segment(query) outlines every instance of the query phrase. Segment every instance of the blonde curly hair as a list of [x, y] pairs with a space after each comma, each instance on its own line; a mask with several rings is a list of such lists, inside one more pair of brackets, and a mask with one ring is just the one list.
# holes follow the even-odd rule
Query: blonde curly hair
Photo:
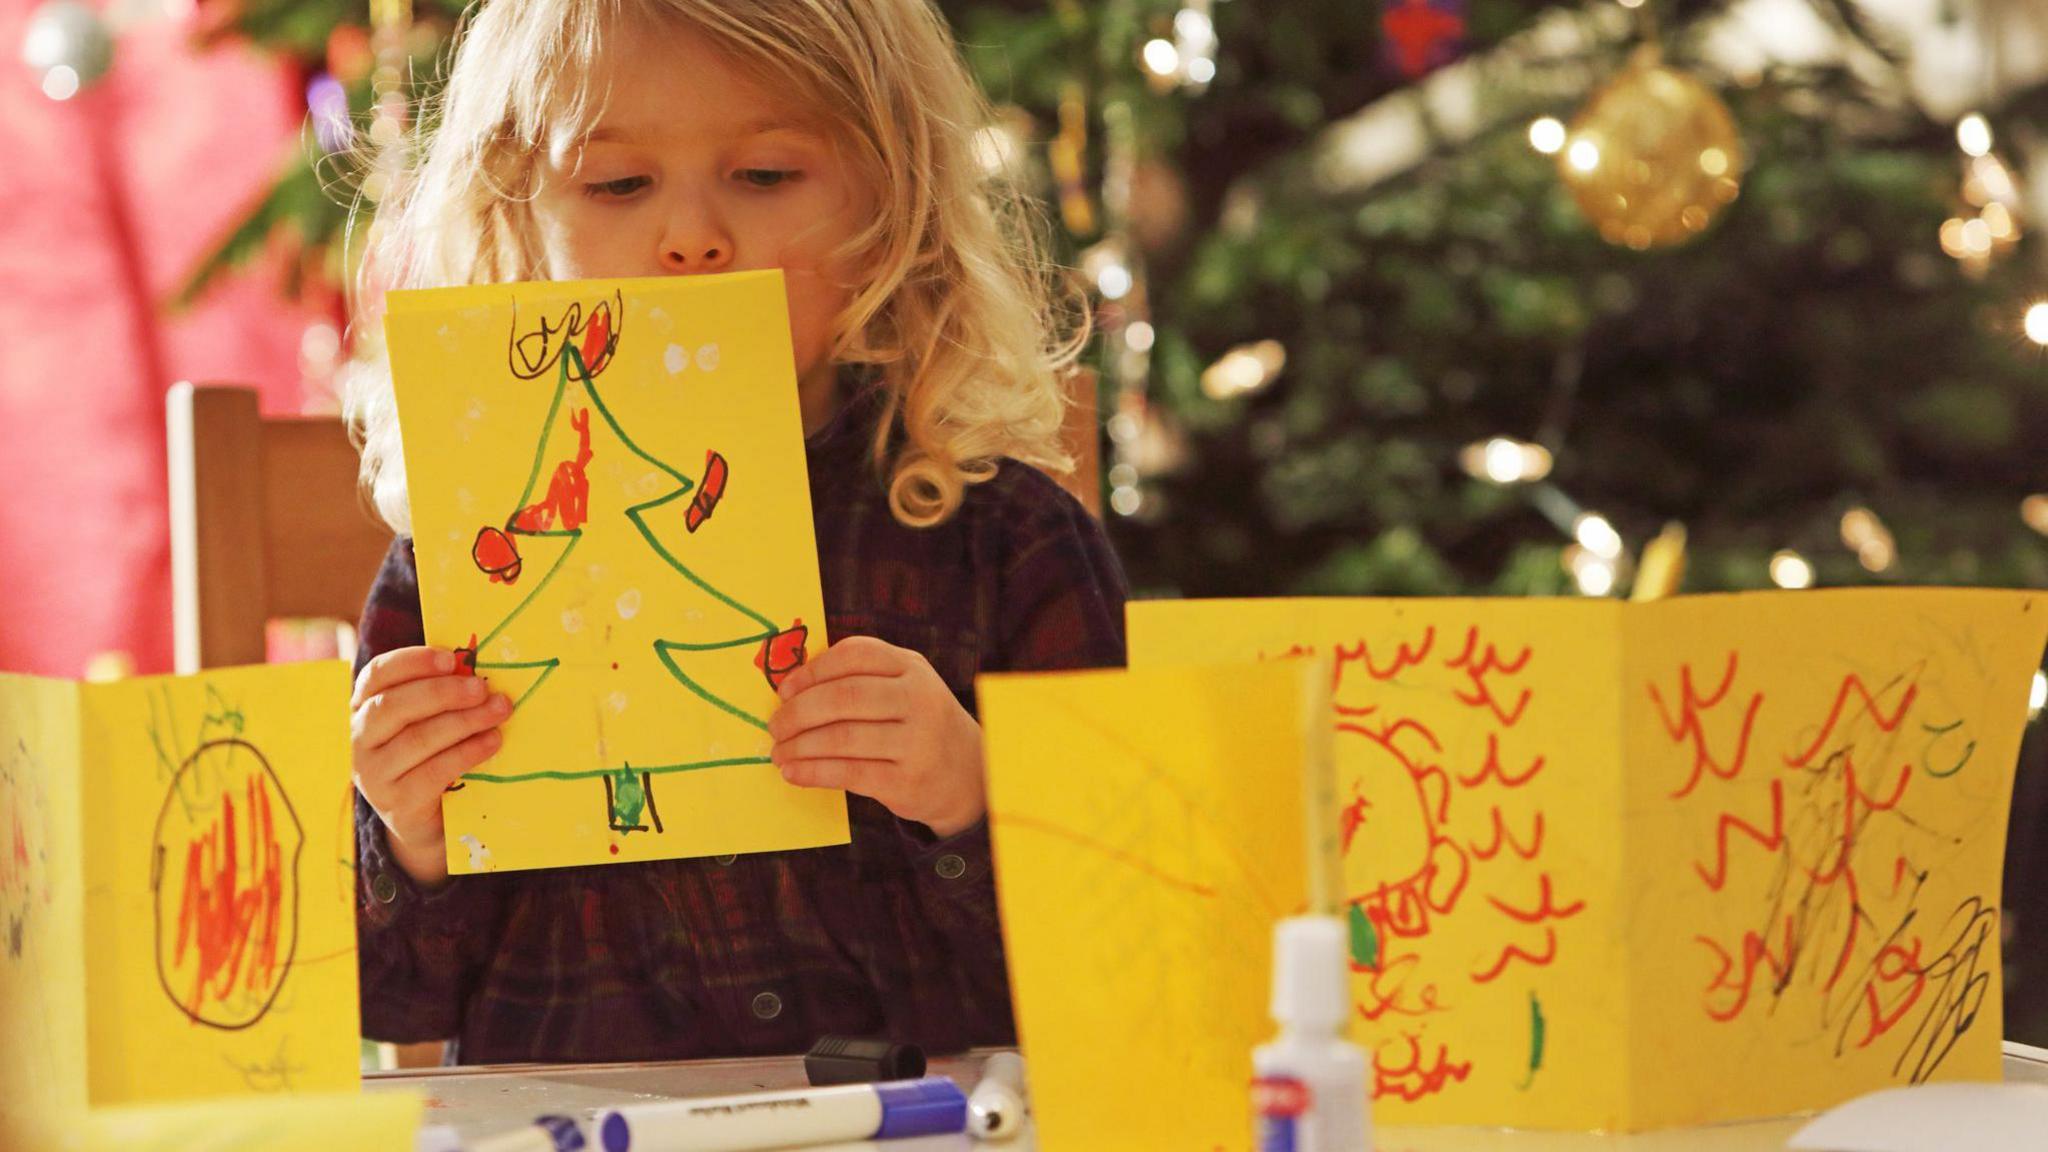
[[[1087, 338], [1085, 312], [1039, 252], [1041, 220], [1033, 205], [977, 161], [974, 135], [993, 120], [940, 15], [924, 0], [491, 0], [472, 9], [458, 35], [445, 86], [418, 119], [424, 127], [404, 144], [406, 162], [375, 208], [358, 287], [358, 317], [369, 321], [381, 290], [544, 279], [551, 276], [529, 212], [539, 165], [551, 143], [587, 132], [604, 99], [590, 81], [607, 34], [676, 20], [831, 124], [880, 210], [838, 255], [866, 276], [835, 325], [832, 358], [837, 363], [870, 365], [886, 396], [870, 452], [897, 520], [914, 527], [942, 523], [959, 508], [967, 486], [991, 479], [1004, 456], [1063, 474], [1073, 466], [1059, 439], [1066, 401], [1060, 381]], [[344, 400], [362, 445], [362, 479], [382, 517], [401, 533], [411, 529], [396, 404], [375, 323], [364, 323]]]

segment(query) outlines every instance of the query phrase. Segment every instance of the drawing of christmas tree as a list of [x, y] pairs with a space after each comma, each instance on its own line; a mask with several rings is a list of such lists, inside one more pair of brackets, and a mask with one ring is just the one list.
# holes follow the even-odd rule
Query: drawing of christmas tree
[[[591, 761], [517, 773], [472, 772], [464, 780], [503, 784], [535, 779], [599, 779], [603, 783], [608, 827], [614, 832], [663, 831], [653, 785], [656, 775], [769, 762], [762, 747], [766, 710], [740, 703], [742, 680], [771, 688], [803, 662], [810, 628], [799, 618], [782, 624], [705, 578], [686, 559], [699, 532], [708, 532], [732, 474], [726, 457], [712, 448], [695, 479], [644, 448], [597, 383], [618, 352], [623, 302], [613, 297], [521, 336], [516, 315], [507, 361], [522, 380], [556, 376], [553, 397], [534, 441], [532, 468], [509, 516], [478, 528], [470, 551], [478, 580], [529, 588], [508, 613], [457, 651], [465, 671], [493, 678], [514, 696], [518, 715], [546, 700], [551, 681], [568, 661], [595, 684], [634, 661], [654, 661], [677, 692], [654, 707], [691, 710], [704, 746], [684, 756], [637, 741], [631, 749], [610, 747], [603, 722]], [[658, 571], [678, 578], [669, 588], [610, 587], [610, 567], [580, 555], [597, 539], [623, 540], [656, 556]], [[685, 628], [636, 643], [622, 634], [657, 597], [665, 624], [679, 619]], [[635, 705], [623, 691], [587, 691], [599, 716]], [[551, 641], [548, 652], [528, 653], [533, 644], [535, 631]], [[528, 561], [551, 555], [544, 568]], [[662, 724], [671, 737], [682, 726]]]

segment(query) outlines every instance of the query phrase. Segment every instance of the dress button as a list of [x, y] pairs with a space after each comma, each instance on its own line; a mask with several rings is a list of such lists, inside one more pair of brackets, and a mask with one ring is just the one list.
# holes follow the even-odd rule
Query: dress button
[[751, 1010], [758, 1019], [765, 1021], [774, 1019], [780, 1015], [783, 1009], [783, 1001], [776, 993], [763, 991], [752, 1000]]
[[935, 871], [943, 879], [952, 880], [960, 878], [966, 872], [966, 862], [960, 855], [950, 853], [940, 857], [935, 863]]
[[397, 896], [397, 884], [387, 872], [379, 871], [373, 878], [371, 886], [372, 894], [378, 902], [385, 904], [391, 904]]
[[722, 867], [726, 867], [732, 865], [737, 859], [736, 855], [732, 854], [726, 854], [715, 857], [715, 863]]

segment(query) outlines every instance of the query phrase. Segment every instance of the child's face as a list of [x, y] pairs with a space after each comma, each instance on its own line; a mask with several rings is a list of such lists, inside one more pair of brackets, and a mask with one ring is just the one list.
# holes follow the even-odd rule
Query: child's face
[[594, 90], [611, 96], [587, 140], [564, 142], [549, 151], [532, 208], [550, 271], [558, 279], [689, 274], [780, 268], [785, 274], [794, 348], [808, 428], [830, 413], [833, 368], [828, 359], [833, 322], [851, 298], [852, 278], [829, 257], [857, 228], [865, 200], [854, 173], [823, 129], [737, 72], [701, 37], [677, 30], [627, 31], [614, 37]]

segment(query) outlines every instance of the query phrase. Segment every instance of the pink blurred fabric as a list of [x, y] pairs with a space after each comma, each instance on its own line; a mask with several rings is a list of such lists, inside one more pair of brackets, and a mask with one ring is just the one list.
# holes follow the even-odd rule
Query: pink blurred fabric
[[120, 37], [110, 74], [66, 103], [49, 101], [19, 57], [31, 0], [0, 0], [0, 342], [0, 476], [0, 670], [76, 677], [97, 652], [128, 652], [140, 672], [169, 670], [171, 645], [163, 396], [176, 379], [231, 381], [259, 386], [267, 412], [292, 412], [301, 408], [299, 348], [308, 323], [337, 320], [332, 301], [294, 306], [281, 298], [278, 267], [250, 271], [220, 285], [191, 310], [171, 316], [163, 304], [255, 201], [296, 150], [304, 100], [284, 67], [243, 45], [198, 53], [183, 22], [159, 18]]

